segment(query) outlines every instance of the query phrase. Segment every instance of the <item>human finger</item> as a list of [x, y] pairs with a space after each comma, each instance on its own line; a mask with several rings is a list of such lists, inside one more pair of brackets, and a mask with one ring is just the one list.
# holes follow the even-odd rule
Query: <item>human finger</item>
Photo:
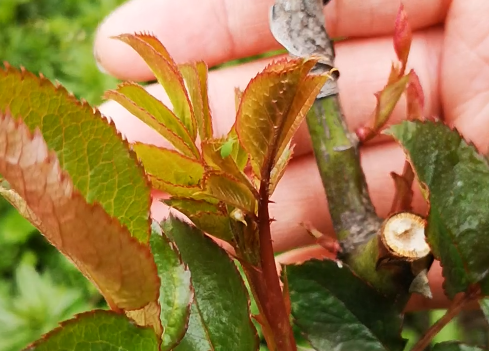
[[447, 19], [442, 59], [441, 74], [441, 89], [445, 116], [446, 120], [453, 124], [463, 134], [465, 138], [473, 142], [481, 151], [486, 152], [489, 148], [489, 22], [480, 14], [489, 12], [489, 2], [484, 0], [464, 1], [454, 0]]
[[[352, 130], [366, 123], [375, 107], [376, 102], [374, 93], [380, 90], [386, 83], [392, 61], [395, 57], [391, 38], [384, 38], [367, 39], [338, 43], [337, 48], [337, 66], [341, 72], [339, 82], [340, 98], [347, 123]], [[264, 59], [249, 63], [209, 72], [209, 96], [213, 119], [215, 135], [220, 136], [228, 132], [235, 119], [234, 87], [244, 89], [250, 80], [269, 63], [271, 59]], [[425, 115], [440, 115], [438, 71], [443, 33], [441, 27], [416, 34], [413, 41], [409, 63], [409, 68], [414, 68], [420, 78], [425, 93]], [[110, 101], [101, 107], [102, 113], [110, 117], [115, 123], [117, 127], [131, 142], [138, 141], [163, 146], [170, 146], [156, 132], [131, 115], [121, 106]], [[307, 128], [304, 124], [296, 134], [294, 141], [296, 145], [295, 156], [311, 152], [311, 145]], [[402, 98], [392, 115], [391, 123], [399, 122], [405, 115], [405, 104]], [[150, 85], [147, 90], [165, 103], [170, 103], [160, 85]]]
[[[153, 76], [144, 62], [128, 45], [110, 38], [123, 33], [146, 32], [154, 33], [168, 49], [177, 62], [204, 60], [211, 66], [235, 59], [246, 57], [281, 48], [272, 35], [269, 29], [269, 10], [274, 0], [213, 0], [188, 2], [168, 0], [131, 0], [120, 7], [104, 20], [97, 33], [94, 50], [98, 63], [109, 73], [123, 79], [140, 80], [150, 80]], [[392, 33], [399, 3], [391, 0], [366, 1], [362, 0], [334, 0], [325, 8], [326, 26], [331, 37], [369, 37]], [[423, 0], [410, 0], [404, 4], [411, 25], [415, 30], [428, 27], [443, 22], [450, 0], [427, 1]]]

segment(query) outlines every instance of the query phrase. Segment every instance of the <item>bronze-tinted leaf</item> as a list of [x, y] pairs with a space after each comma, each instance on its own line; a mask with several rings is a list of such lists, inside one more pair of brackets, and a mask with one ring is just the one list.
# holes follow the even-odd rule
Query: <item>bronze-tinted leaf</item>
[[401, 62], [402, 66], [401, 70], [401, 74], [403, 74], [407, 63], [408, 58], [412, 40], [412, 33], [404, 7], [401, 2], [395, 23], [394, 36], [394, 47], [398, 58]]
[[173, 110], [176, 116], [182, 121], [194, 141], [197, 134], [196, 122], [194, 117], [192, 108], [182, 76], [178, 69], [178, 67], [162, 43], [154, 36], [147, 34], [123, 34], [116, 37], [118, 39], [130, 45], [146, 62], [158, 81], [164, 88], [173, 106]]
[[[62, 171], [56, 155], [49, 150], [39, 131], [31, 133], [26, 125], [19, 119], [15, 120], [8, 115], [1, 115], [0, 120], [0, 172], [10, 184], [12, 190], [2, 193], [20, 209], [28, 209], [27, 217], [31, 219], [35, 216], [33, 223], [55, 247], [71, 260], [84, 275], [94, 283], [112, 308], [130, 310], [142, 308], [157, 299], [159, 284], [156, 268], [148, 246], [138, 242], [115, 218], [111, 218], [99, 204], [89, 204], [75, 188], [67, 173]], [[20, 199], [26, 203], [19, 205]]]
[[152, 128], [169, 141], [178, 150], [187, 156], [195, 158], [199, 158], [200, 154], [194, 142], [187, 129], [171, 110], [160, 101], [146, 91], [142, 86], [132, 83], [123, 83], [115, 90], [109, 91], [104, 94], [105, 98], [113, 100], [120, 104], [130, 112]]
[[207, 76], [208, 70], [207, 65], [202, 60], [196, 63], [180, 65], [180, 70], [185, 80], [192, 103], [195, 117], [201, 140], [206, 140], [212, 138], [213, 134], [212, 119], [209, 106], [207, 84]]
[[424, 118], [423, 112], [424, 106], [424, 95], [422, 87], [418, 77], [414, 70], [409, 71], [409, 81], [406, 90], [407, 116], [407, 120], [413, 120], [418, 119], [423, 120]]
[[283, 60], [272, 64], [254, 78], [248, 85], [242, 96], [236, 123], [236, 129], [241, 145], [251, 156], [251, 162], [254, 173], [261, 179], [267, 177], [294, 133], [302, 121], [327, 78], [326, 76], [308, 76], [309, 71], [318, 60], [312, 59], [296, 59], [294, 60]]

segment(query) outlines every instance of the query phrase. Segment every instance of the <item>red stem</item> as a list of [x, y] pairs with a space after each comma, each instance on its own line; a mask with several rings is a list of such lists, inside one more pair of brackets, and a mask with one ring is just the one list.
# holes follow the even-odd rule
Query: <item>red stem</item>
[[250, 275], [255, 277], [253, 284], [259, 303], [263, 310], [263, 313], [271, 332], [277, 351], [296, 351], [297, 349], [292, 329], [280, 285], [280, 281], [277, 273], [271, 235], [270, 225], [268, 184], [264, 179], [260, 186], [260, 198], [258, 212], [260, 251], [261, 268], [262, 272], [261, 277], [256, 277], [256, 273]]
[[470, 302], [479, 296], [477, 291], [473, 291], [471, 292], [467, 292], [460, 296], [455, 297], [446, 313], [434, 324], [430, 327], [426, 333], [415, 345], [410, 351], [423, 351], [430, 345], [432, 340], [454, 317], [458, 315], [461, 310]]

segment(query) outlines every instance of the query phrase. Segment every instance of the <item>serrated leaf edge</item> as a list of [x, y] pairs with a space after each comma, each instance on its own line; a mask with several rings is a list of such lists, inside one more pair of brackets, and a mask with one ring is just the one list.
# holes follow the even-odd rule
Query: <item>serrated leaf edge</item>
[[[76, 314], [70, 319], [60, 322], [58, 326], [42, 336], [41, 338], [33, 342], [21, 351], [32, 351], [43, 342], [49, 339], [62, 331], [64, 327], [76, 323], [83, 318], [90, 315], [95, 315], [99, 313], [101, 314], [119, 316], [126, 317], [128, 321], [133, 324], [136, 328], [143, 329], [153, 329], [149, 327], [143, 327], [138, 325], [124, 315], [113, 311], [97, 309], [93, 310]], [[158, 344], [158, 349], [161, 344], [161, 339]], [[158, 337], [155, 333], [155, 337], [158, 338]]]
[[[46, 86], [52, 89], [54, 93], [60, 93], [66, 96], [66, 101], [68, 101], [79, 108], [86, 110], [89, 110], [94, 117], [103, 118], [114, 133], [123, 144], [129, 155], [133, 161], [140, 173], [141, 177], [144, 181], [148, 189], [151, 189], [151, 184], [145, 173], [144, 169], [141, 163], [137, 158], [136, 154], [131, 148], [129, 143], [116, 127], [114, 122], [105, 116], [96, 108], [91, 106], [84, 100], [79, 100], [71, 93], [59, 83], [55, 85], [51, 82], [41, 73], [38, 76], [28, 71], [22, 66], [18, 70], [5, 61], [3, 69], [0, 65], [0, 74], [5, 75], [11, 74], [20, 76], [22, 81], [26, 76], [30, 76], [34, 80], [41, 86]], [[147, 219], [147, 224], [146, 239], [142, 242], [146, 244], [149, 242], [151, 220], [149, 213], [152, 201], [151, 196], [148, 196]], [[130, 236], [134, 236], [132, 232]]]

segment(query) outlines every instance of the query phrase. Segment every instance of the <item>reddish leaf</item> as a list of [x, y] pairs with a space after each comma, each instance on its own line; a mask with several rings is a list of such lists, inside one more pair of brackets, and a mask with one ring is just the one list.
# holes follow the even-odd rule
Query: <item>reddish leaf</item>
[[357, 135], [362, 143], [376, 136], [386, 124], [396, 105], [405, 90], [409, 80], [409, 74], [396, 81], [385, 86], [383, 90], [375, 94], [377, 101], [376, 109], [367, 126], [361, 127], [356, 131]]
[[422, 120], [424, 119], [423, 111], [424, 107], [424, 95], [423, 90], [418, 77], [414, 70], [409, 71], [409, 81], [406, 90], [407, 112], [407, 120], [413, 120], [417, 119]]
[[[66, 172], [62, 171], [55, 153], [49, 150], [38, 129], [33, 134], [20, 119], [15, 120], [8, 115], [0, 116], [0, 172], [10, 184], [12, 190], [2, 192], [20, 210], [28, 208], [28, 216], [35, 219], [33, 222], [49, 241], [71, 260], [84, 275], [94, 283], [113, 309], [133, 310], [141, 308], [155, 301], [158, 295], [159, 283], [155, 264], [148, 246], [140, 243], [115, 218], [111, 218], [99, 204], [88, 204], [81, 194], [75, 189], [71, 180]], [[21, 197], [25, 203], [19, 202]]]
[[200, 158], [200, 154], [198, 149], [188, 131], [179, 119], [175, 116], [173, 112], [160, 101], [150, 94], [142, 86], [132, 83], [122, 83], [116, 90], [109, 91], [104, 94], [105, 98], [113, 100], [120, 104], [130, 112], [152, 128], [165, 138], [178, 150], [187, 156], [195, 158]]
[[196, 63], [180, 65], [180, 70], [185, 80], [192, 103], [195, 117], [199, 131], [199, 133], [201, 140], [206, 140], [213, 137], [212, 117], [211, 116], [208, 98], [208, 91], [207, 87], [208, 71], [207, 65], [202, 61]]
[[309, 71], [316, 63], [318, 59], [297, 59], [293, 60], [283, 60], [270, 65], [249, 83], [242, 97], [236, 121], [236, 129], [241, 145], [251, 156], [251, 163], [253, 171], [259, 179], [268, 178], [273, 167], [307, 113], [319, 91], [326, 81], [327, 76], [308, 76]]
[[173, 106], [173, 110], [175, 114], [183, 123], [194, 140], [197, 134], [196, 122], [194, 117], [192, 108], [182, 76], [178, 69], [178, 67], [161, 42], [154, 36], [147, 34], [123, 34], [114, 38], [121, 40], [131, 46], [146, 62], [158, 81], [164, 88]]
[[393, 214], [401, 212], [408, 212], [412, 211], [412, 204], [413, 194], [412, 187], [414, 179], [414, 173], [411, 166], [409, 162], [406, 161], [404, 167], [402, 175], [391, 172], [391, 177], [393, 178], [395, 186], [395, 194], [393, 202], [391, 208], [390, 214]]
[[398, 58], [401, 62], [402, 66], [400, 71], [403, 75], [405, 70], [412, 40], [412, 33], [404, 7], [402, 3], [401, 3], [396, 19], [395, 23], [394, 36], [394, 47]]

